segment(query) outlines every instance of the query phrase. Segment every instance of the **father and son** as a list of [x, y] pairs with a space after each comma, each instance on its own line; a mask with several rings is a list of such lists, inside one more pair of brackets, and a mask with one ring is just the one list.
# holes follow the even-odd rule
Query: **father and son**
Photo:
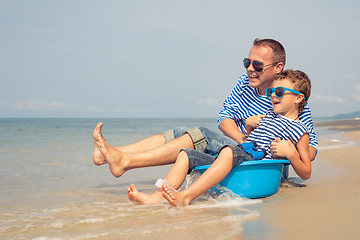
[[[229, 96], [225, 99], [218, 118], [218, 126], [223, 135], [202, 127], [187, 129], [181, 127], [169, 130], [164, 133], [152, 136], [126, 146], [116, 147], [109, 145], [101, 133], [102, 123], [97, 124], [93, 134], [94, 140], [94, 151], [93, 160], [96, 165], [108, 164], [110, 171], [115, 177], [119, 177], [130, 169], [170, 164], [174, 164], [165, 179], [165, 183], [152, 194], [140, 192], [133, 183], [127, 190], [129, 200], [139, 204], [157, 204], [165, 199], [173, 206], [186, 206], [194, 199], [220, 182], [228, 175], [232, 168], [244, 161], [254, 160], [238, 145], [247, 142], [254, 142], [258, 148], [265, 151], [265, 159], [279, 158], [288, 159], [297, 175], [304, 180], [311, 177], [311, 161], [316, 157], [318, 142], [310, 110], [307, 104], [311, 90], [311, 82], [306, 74], [298, 70], [283, 70], [286, 60], [285, 48], [277, 41], [272, 39], [255, 39], [248, 57], [243, 60], [247, 72], [241, 76]], [[192, 185], [182, 191], [178, 192], [187, 175], [198, 165], [211, 165]]]

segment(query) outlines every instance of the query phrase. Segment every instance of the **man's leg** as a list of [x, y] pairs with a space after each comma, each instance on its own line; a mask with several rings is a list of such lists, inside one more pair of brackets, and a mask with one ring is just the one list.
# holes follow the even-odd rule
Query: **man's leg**
[[[158, 135], [151, 136], [132, 144], [124, 146], [118, 147], [114, 147], [118, 150], [123, 152], [136, 153], [147, 151], [157, 147], [163, 144], [165, 144], [165, 138], [164, 134], [156, 134]], [[94, 146], [93, 161], [95, 165], [102, 165], [107, 163], [105, 159], [97, 145], [97, 136], [99, 131], [101, 132], [102, 123], [99, 123], [94, 130], [93, 135], [94, 142]]]
[[119, 177], [123, 174], [128, 170], [136, 168], [148, 167], [153, 166], [157, 166], [175, 163], [177, 157], [181, 149], [186, 148], [194, 149], [193, 141], [189, 134], [185, 134], [180, 137], [173, 140], [164, 144], [161, 144], [156, 147], [146, 151], [137, 153], [128, 153], [120, 151], [116, 148], [108, 144], [106, 140], [101, 133], [101, 128], [102, 124], [98, 124], [98, 125], [94, 132], [94, 139], [98, 148], [100, 152], [103, 156], [105, 162], [109, 164], [110, 171], [115, 177]]

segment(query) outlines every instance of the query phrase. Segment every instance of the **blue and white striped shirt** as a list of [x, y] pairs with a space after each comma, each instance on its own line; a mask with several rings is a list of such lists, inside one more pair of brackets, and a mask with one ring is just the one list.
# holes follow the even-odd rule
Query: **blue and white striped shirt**
[[277, 137], [283, 140], [290, 139], [295, 145], [303, 135], [308, 132], [307, 127], [300, 121], [292, 120], [281, 115], [276, 113], [271, 109], [266, 112], [266, 116], [262, 119], [258, 127], [251, 132], [247, 139], [247, 142], [255, 142], [257, 145], [257, 149], [262, 149], [266, 151], [266, 156], [262, 159], [272, 159], [270, 151], [270, 146], [272, 141]]
[[[223, 120], [227, 118], [234, 120], [240, 130], [246, 135], [246, 129], [245, 122], [248, 117], [258, 115], [264, 114], [267, 110], [272, 109], [272, 105], [270, 99], [264, 95], [260, 95], [257, 88], [253, 88], [249, 86], [249, 79], [246, 73], [239, 78], [236, 86], [233, 89], [230, 95], [224, 101], [223, 106], [219, 114], [218, 121], [218, 125]], [[317, 152], [318, 146], [318, 140], [316, 134], [314, 130], [314, 125], [311, 117], [311, 113], [310, 109], [307, 104], [304, 109], [299, 115], [299, 120], [303, 122], [308, 129], [310, 134], [310, 145], [314, 147]]]

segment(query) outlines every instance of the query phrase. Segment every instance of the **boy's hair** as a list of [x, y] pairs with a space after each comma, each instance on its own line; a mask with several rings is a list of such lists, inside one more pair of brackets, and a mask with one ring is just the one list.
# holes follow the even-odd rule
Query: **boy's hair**
[[303, 110], [306, 104], [309, 99], [311, 92], [311, 82], [308, 76], [303, 72], [299, 70], [295, 70], [290, 69], [286, 70], [285, 70], [277, 75], [274, 80], [281, 80], [286, 79], [293, 83], [294, 83], [294, 90], [296, 90], [302, 93], [305, 97], [299, 104], [299, 112], [300, 114]]
[[264, 39], [256, 38], [253, 43], [253, 46], [258, 46], [256, 47], [263, 46], [270, 47], [273, 51], [274, 62], [282, 62], [284, 65], [285, 67], [286, 59], [286, 55], [285, 50], [281, 43], [273, 39]]

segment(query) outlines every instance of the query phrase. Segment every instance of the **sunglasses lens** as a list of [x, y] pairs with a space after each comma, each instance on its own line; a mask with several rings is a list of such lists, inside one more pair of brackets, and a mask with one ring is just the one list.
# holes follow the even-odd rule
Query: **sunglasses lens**
[[250, 66], [251, 62], [251, 60], [247, 58], [244, 58], [243, 62], [244, 66], [246, 69]]
[[267, 88], [266, 91], [266, 96], [270, 98], [273, 92], [273, 89], [271, 88]]
[[255, 71], [261, 72], [263, 69], [263, 63], [258, 61], [253, 61], [253, 66]]
[[284, 92], [285, 90], [284, 89], [279, 87], [280, 88], [276, 88], [275, 91], [275, 95], [278, 97], [283, 97], [284, 96]]

